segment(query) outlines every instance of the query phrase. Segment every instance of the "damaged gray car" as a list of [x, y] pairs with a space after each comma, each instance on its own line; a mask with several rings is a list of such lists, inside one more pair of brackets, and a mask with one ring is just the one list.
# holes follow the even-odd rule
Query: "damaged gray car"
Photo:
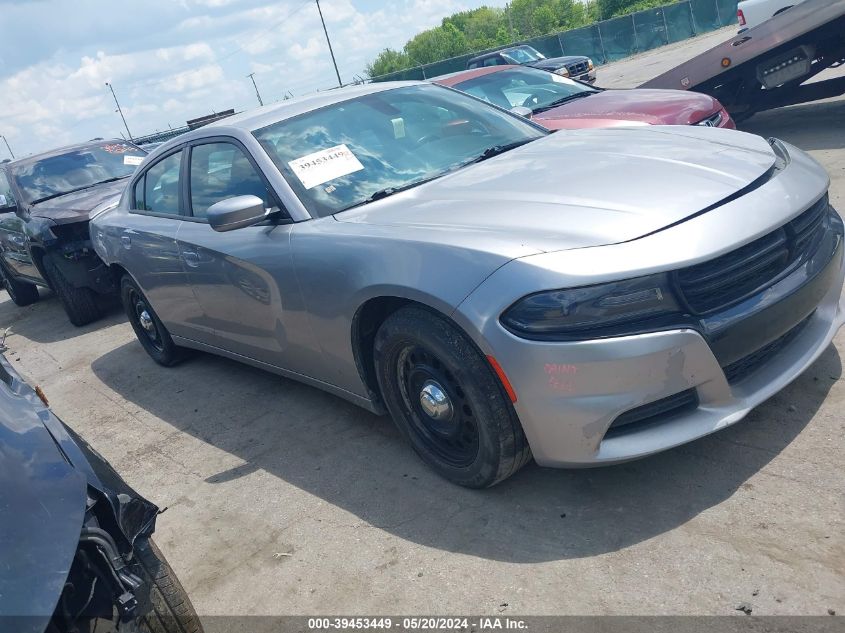
[[487, 487], [517, 472], [532, 456], [542, 466], [597, 466], [638, 458], [694, 440], [734, 423], [801, 374], [824, 351], [843, 322], [843, 223], [828, 201], [829, 177], [811, 157], [788, 144], [734, 131], [688, 126], [547, 132], [530, 122], [445, 87], [402, 83], [367, 85], [284, 102], [233, 117], [171, 140], [145, 159], [116, 208], [94, 218], [90, 227], [95, 248], [120, 285], [124, 306], [142, 346], [159, 364], [174, 365], [187, 347], [220, 354], [327, 390], [377, 413], [388, 412], [419, 455], [438, 473], [462, 486]]

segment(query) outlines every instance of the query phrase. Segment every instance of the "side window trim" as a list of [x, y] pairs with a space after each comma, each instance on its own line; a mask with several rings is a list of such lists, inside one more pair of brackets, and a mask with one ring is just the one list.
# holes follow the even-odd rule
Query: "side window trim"
[[[186, 145], [182, 145], [174, 149], [161, 157], [153, 163], [145, 168], [143, 172], [134, 178], [131, 184], [131, 192], [129, 213], [162, 218], [184, 219], [185, 214], [184, 197], [184, 176]], [[148, 171], [165, 160], [166, 160], [177, 154], [181, 154], [180, 175], [179, 214], [158, 213], [137, 208], [136, 191], [136, 187], [139, 182], [144, 181], [144, 190], [146, 196], [146, 179]]]
[[183, 166], [184, 184], [182, 188], [184, 197], [184, 221], [208, 224], [208, 219], [194, 217], [191, 195], [191, 161], [194, 148], [202, 145], [223, 143], [232, 145], [241, 151], [264, 184], [273, 201], [281, 212], [281, 218], [283, 222], [292, 221], [290, 214], [282, 202], [281, 198], [271, 184], [269, 180], [246, 147], [237, 138], [230, 136], [210, 136], [191, 141], [186, 147], [186, 158], [183, 158]]

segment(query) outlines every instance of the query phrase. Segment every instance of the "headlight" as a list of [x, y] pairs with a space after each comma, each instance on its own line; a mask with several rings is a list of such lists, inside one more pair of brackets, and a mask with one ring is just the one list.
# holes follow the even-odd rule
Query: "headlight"
[[593, 70], [594, 68], [594, 63], [592, 59], [588, 58], [588, 66], [589, 70]]
[[543, 337], [556, 336], [582, 338], [585, 333], [597, 338], [603, 335], [619, 335], [625, 332], [596, 331], [663, 317], [677, 315], [682, 312], [669, 288], [668, 276], [662, 274], [652, 276], [573, 289], [548, 291], [530, 295], [518, 301], [503, 313], [501, 321], [508, 329], [518, 334]]
[[571, 75], [570, 74], [567, 68], [563, 67], [554, 71], [556, 75], [557, 74], [564, 77], [568, 77]]

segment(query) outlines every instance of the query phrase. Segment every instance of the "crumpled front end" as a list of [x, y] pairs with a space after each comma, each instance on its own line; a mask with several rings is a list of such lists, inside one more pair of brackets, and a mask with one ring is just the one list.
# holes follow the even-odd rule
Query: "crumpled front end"
[[[55, 613], [60, 620], [66, 615], [62, 607], [67, 585], [80, 575], [81, 557], [88, 559], [89, 575], [98, 570], [108, 582], [100, 582], [99, 592], [111, 608], [110, 600], [131, 592], [135, 577], [131, 569], [135, 539], [152, 535], [159, 508], [136, 493], [102, 457], [57, 418], [47, 406], [46, 399], [24, 381], [7, 360], [0, 354], [0, 505], [5, 519], [0, 522], [0, 550], [4, 564], [0, 570], [0, 613], [6, 623], [14, 622], [13, 631], [42, 633]], [[126, 608], [131, 608], [132, 600], [125, 595]]]

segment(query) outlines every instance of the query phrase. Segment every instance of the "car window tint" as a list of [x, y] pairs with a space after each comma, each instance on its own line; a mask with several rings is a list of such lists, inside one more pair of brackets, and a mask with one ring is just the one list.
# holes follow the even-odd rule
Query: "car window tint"
[[264, 181], [240, 148], [230, 143], [210, 143], [193, 147], [191, 154], [190, 192], [193, 216], [201, 218], [206, 217], [209, 207], [220, 201], [237, 196], [253, 195], [263, 199], [266, 208], [274, 206]]
[[483, 65], [486, 67], [500, 65], [500, 61], [498, 57], [491, 57], [484, 60]]
[[[157, 213], [171, 215], [179, 215], [179, 194], [181, 159], [182, 153], [178, 152], [160, 161], [148, 169], [144, 178], [143, 200], [139, 201], [136, 194], [136, 206], [140, 209]], [[143, 207], [138, 203], [143, 202]]]
[[479, 62], [473, 62], [468, 65], [468, 69], [475, 69], [479, 67]]

